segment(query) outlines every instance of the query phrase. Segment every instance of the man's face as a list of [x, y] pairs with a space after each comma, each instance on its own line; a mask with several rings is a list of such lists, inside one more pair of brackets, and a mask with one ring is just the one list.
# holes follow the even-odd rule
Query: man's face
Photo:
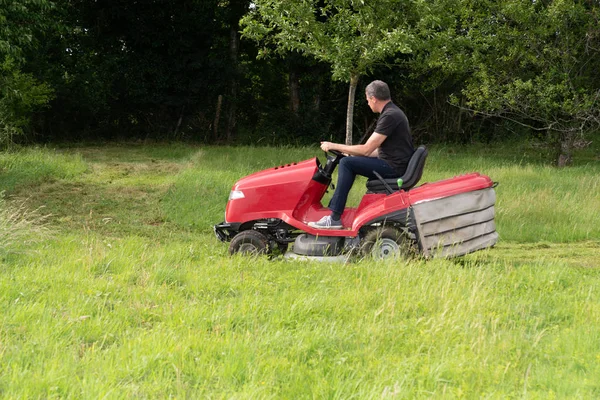
[[366, 93], [366, 99], [369, 106], [374, 113], [375, 111], [374, 107], [375, 105], [375, 100], [374, 96], [368, 96]]

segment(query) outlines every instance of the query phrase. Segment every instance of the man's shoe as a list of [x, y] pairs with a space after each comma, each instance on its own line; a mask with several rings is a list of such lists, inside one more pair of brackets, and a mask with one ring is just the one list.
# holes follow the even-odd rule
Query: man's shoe
[[308, 226], [319, 229], [341, 229], [343, 226], [341, 222], [341, 220], [333, 220], [331, 216], [325, 216], [318, 221], [316, 222], [310, 222], [309, 221]]

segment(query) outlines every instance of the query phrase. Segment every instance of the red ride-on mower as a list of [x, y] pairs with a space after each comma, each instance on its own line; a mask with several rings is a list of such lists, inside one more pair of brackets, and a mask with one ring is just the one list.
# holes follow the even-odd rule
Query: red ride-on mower
[[[309, 222], [318, 220], [331, 212], [320, 203], [331, 182], [332, 174], [344, 154], [333, 151], [326, 155], [326, 163], [323, 167], [317, 158], [275, 167], [252, 174], [238, 181], [231, 190], [225, 213], [225, 221], [213, 227], [218, 240], [230, 242], [229, 253], [269, 254], [280, 252], [292, 257], [339, 258], [358, 250], [364, 255], [379, 258], [408, 255], [405, 252], [417, 252], [428, 258], [458, 256], [495, 245], [498, 239], [494, 223], [495, 185], [486, 175], [474, 173], [416, 186], [422, 175], [427, 155], [426, 147], [420, 146], [414, 154], [398, 188], [399, 179], [378, 179], [367, 181], [367, 191], [357, 208], [346, 208], [342, 216], [343, 229], [319, 229], [308, 226]], [[288, 245], [293, 243], [289, 252]]]

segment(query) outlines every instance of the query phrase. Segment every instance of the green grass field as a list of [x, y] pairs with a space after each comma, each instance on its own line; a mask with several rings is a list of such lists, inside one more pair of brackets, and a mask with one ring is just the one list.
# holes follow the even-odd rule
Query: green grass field
[[[536, 147], [527, 144], [487, 146], [431, 146], [423, 183], [477, 170], [499, 182], [496, 218], [501, 240], [495, 248], [452, 260], [356, 261], [345, 264], [229, 257], [226, 245], [215, 240], [211, 225], [221, 222], [230, 188], [237, 179], [259, 169], [321, 155], [317, 148], [204, 147], [177, 145], [114, 145], [98, 147], [30, 148], [0, 155], [0, 190], [5, 190], [0, 219], [0, 263], [0, 398], [329, 398], [334, 399], [409, 398], [600, 398], [600, 162], [598, 145], [577, 151], [575, 166], [560, 171], [548, 165]], [[349, 204], [357, 204], [364, 191], [364, 181], [356, 183]], [[12, 228], [2, 222], [12, 216], [23, 216], [27, 222]]]

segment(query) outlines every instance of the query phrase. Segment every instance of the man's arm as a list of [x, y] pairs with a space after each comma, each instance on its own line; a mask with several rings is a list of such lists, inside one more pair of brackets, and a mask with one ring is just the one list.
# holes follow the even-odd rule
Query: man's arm
[[376, 157], [378, 154], [378, 149], [380, 145], [384, 142], [387, 136], [374, 132], [365, 144], [357, 145], [347, 145], [329, 142], [321, 142], [321, 149], [324, 151], [332, 150], [336, 150], [349, 155], [360, 156]]

